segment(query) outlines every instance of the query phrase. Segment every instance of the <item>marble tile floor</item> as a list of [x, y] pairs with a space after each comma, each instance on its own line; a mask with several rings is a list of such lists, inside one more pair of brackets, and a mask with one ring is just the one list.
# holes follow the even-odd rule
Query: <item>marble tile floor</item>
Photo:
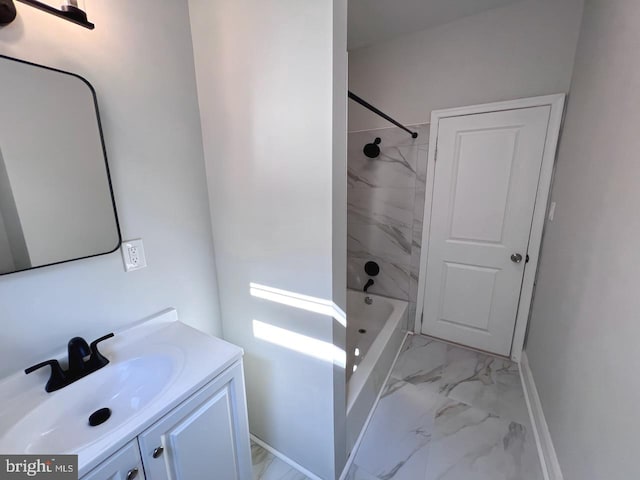
[[512, 362], [440, 342], [423, 336], [415, 335], [408, 337], [361, 443], [346, 480], [539, 480], [543, 479], [517, 366]]
[[307, 477], [257, 444], [252, 441], [251, 446], [253, 473], [253, 480], [309, 480]]

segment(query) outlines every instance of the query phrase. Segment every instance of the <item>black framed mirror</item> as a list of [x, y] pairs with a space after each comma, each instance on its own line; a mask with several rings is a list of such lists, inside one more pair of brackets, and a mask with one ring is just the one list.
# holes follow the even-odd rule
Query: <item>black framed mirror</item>
[[119, 248], [121, 237], [95, 91], [88, 81], [75, 74], [0, 55], [0, 275], [111, 253]]

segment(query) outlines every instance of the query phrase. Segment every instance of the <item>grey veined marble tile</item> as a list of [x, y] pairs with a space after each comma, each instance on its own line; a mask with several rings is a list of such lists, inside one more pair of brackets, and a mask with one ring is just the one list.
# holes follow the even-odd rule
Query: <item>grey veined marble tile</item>
[[348, 149], [348, 183], [350, 187], [389, 187], [415, 189], [417, 147], [411, 146], [386, 146], [381, 143], [381, 154], [376, 158], [368, 158], [361, 151], [362, 145], [350, 143]]
[[411, 231], [409, 228], [392, 225], [377, 224], [375, 225], [360, 223], [349, 223], [347, 231], [347, 244], [348, 254], [361, 257], [365, 255], [371, 255], [383, 258], [387, 261], [403, 265], [409, 267], [411, 258]]
[[414, 241], [420, 246], [422, 242], [422, 235], [424, 216], [426, 205], [426, 195], [424, 183], [423, 183], [418, 180], [416, 184], [414, 200], [413, 221], [412, 225], [414, 233]]
[[440, 383], [444, 366], [446, 362], [448, 345], [430, 338], [418, 335], [411, 335], [407, 340], [403, 350], [397, 360], [391, 375], [394, 379], [401, 380], [417, 386], [422, 387], [431, 385], [431, 388], [423, 388], [425, 390], [429, 390], [435, 393], [439, 393]]
[[[405, 132], [395, 127], [384, 129], [348, 133], [348, 176], [349, 186], [368, 186], [414, 188], [416, 175], [421, 178], [425, 177], [429, 135], [429, 125], [420, 125], [414, 127], [420, 135], [417, 139], [413, 139]], [[373, 160], [365, 156], [362, 150], [365, 145], [374, 141], [376, 137], [381, 137], [381, 155]]]
[[398, 382], [388, 385], [379, 402], [354, 460], [357, 465], [380, 479], [408, 480], [423, 479], [426, 471], [429, 445], [431, 440], [435, 410], [442, 401], [439, 395], [425, 395], [410, 384], [403, 382]]
[[369, 277], [365, 274], [364, 267], [365, 263], [370, 260], [377, 262], [380, 267], [380, 274], [374, 278], [374, 285], [367, 290], [372, 293], [399, 299], [407, 300], [409, 295], [409, 267], [384, 260], [380, 257], [361, 252], [353, 252], [349, 251], [347, 262], [347, 287], [356, 290], [362, 290]]
[[416, 169], [418, 181], [422, 182], [423, 186], [426, 181], [428, 160], [428, 145], [419, 145], [417, 152], [417, 167]]
[[362, 223], [376, 225], [393, 225], [399, 228], [412, 228], [414, 218], [414, 196], [411, 189], [391, 188], [353, 187], [348, 190], [348, 207], [349, 223]]
[[[423, 124], [410, 127], [419, 132], [419, 138], [413, 139], [400, 129], [392, 128], [349, 133], [348, 152], [349, 185], [348, 192], [348, 286], [360, 290], [369, 278], [360, 271], [367, 260], [377, 261], [383, 269], [370, 292], [415, 302], [417, 297], [417, 280], [419, 265], [426, 169], [429, 135], [429, 124]], [[375, 159], [368, 159], [361, 150], [365, 144], [373, 141], [377, 137], [381, 138], [381, 155]]]
[[253, 474], [253, 480], [309, 480], [307, 477], [257, 444], [252, 442], [251, 447]]
[[426, 146], [429, 142], [429, 124], [422, 124], [407, 126], [412, 130], [418, 132], [418, 138], [414, 139], [408, 134], [401, 129], [391, 126], [384, 128], [351, 132], [348, 133], [348, 140], [354, 144], [360, 145], [360, 150], [367, 143], [371, 142], [377, 137], [381, 138], [384, 145], [405, 146]]
[[449, 345], [446, 364], [443, 370], [440, 392], [455, 400], [463, 402], [491, 413], [529, 426], [530, 421], [517, 364], [508, 360], [495, 357]]
[[351, 466], [345, 480], [380, 480], [368, 472], [354, 463]]
[[449, 398], [436, 412], [426, 475], [426, 480], [542, 480], [542, 475], [533, 436], [526, 426], [491, 414]]
[[[520, 397], [521, 388], [517, 367], [509, 361], [450, 345], [424, 336], [413, 335], [406, 341], [354, 460], [353, 479], [373, 480], [368, 475], [378, 479], [461, 480], [542, 480], [542, 475], [535, 443], [528, 420], [523, 413], [526, 409], [525, 399]], [[523, 423], [515, 419], [524, 418]]]
[[412, 248], [410, 267], [410, 277], [409, 300], [412, 302], [417, 303], [417, 299], [419, 291], [419, 279], [420, 265], [422, 252], [421, 247], [414, 242]]
[[408, 382], [423, 390], [438, 393], [501, 417], [526, 425], [530, 422], [517, 365], [510, 361], [447, 344], [427, 337], [416, 335], [409, 338], [407, 349], [399, 357], [392, 374], [393, 378]]

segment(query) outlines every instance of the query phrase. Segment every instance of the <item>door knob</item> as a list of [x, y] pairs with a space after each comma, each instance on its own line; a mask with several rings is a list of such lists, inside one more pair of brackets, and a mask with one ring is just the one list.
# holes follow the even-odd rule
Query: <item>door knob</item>
[[165, 449], [161, 446], [158, 447], [154, 449], [152, 454], [153, 458], [157, 458], [161, 456], [164, 450]]
[[517, 253], [515, 253], [511, 255], [510, 259], [515, 263], [519, 263], [521, 262], [523, 258], [521, 254]]

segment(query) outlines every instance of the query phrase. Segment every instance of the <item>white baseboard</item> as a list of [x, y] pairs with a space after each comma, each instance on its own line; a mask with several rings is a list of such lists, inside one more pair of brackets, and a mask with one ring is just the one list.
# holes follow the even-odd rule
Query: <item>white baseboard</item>
[[563, 476], [553, 444], [545, 417], [543, 412], [541, 403], [527, 357], [526, 352], [522, 352], [522, 356], [519, 366], [521, 379], [525, 397], [530, 416], [541, 465], [544, 477], [544, 480], [563, 480]]
[[313, 480], [322, 480], [321, 478], [306, 469], [288, 457], [272, 447], [257, 437], [252, 434], [250, 436], [251, 440], [293, 468], [309, 478]]

